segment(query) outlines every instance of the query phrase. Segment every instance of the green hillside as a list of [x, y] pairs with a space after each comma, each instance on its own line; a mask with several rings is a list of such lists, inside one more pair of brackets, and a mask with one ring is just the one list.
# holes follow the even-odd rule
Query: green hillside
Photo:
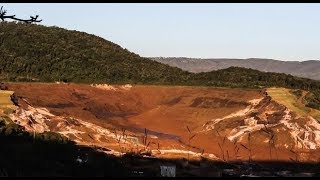
[[48, 27], [40, 25], [2, 22], [0, 25], [0, 75], [3, 80], [16, 81], [26, 81], [31, 79], [42, 81], [68, 81], [90, 83], [94, 82], [123, 83], [174, 83], [187, 77], [190, 73], [144, 58], [125, 49], [116, 44], [99, 37], [82, 32], [68, 30], [56, 27]]
[[203, 73], [194, 74], [192, 78], [194, 82], [209, 86], [220, 86], [239, 87], [254, 88], [258, 88], [262, 86], [271, 87], [275, 86], [282, 87], [297, 89], [303, 89], [307, 90], [316, 89], [320, 89], [320, 82], [315, 80], [297, 77], [290, 75], [281, 73], [263, 72], [257, 70], [238, 67], [230, 67], [230, 68], [214, 71]]
[[204, 73], [200, 73], [193, 75], [192, 82], [194, 85], [199, 84], [209, 86], [232, 87], [250, 88], [273, 87], [283, 87], [293, 89], [301, 89], [306, 90], [310, 92], [306, 97], [306, 106], [311, 108], [320, 109], [320, 81], [312, 80], [304, 78], [297, 77], [290, 75], [281, 73], [263, 72], [256, 70], [244, 68], [236, 67], [230, 67], [230, 68]]

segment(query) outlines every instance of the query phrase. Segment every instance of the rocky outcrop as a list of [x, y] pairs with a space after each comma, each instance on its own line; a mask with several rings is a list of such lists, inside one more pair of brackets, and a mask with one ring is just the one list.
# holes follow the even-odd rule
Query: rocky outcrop
[[7, 86], [2, 82], [0, 82], [0, 90], [8, 90]]
[[19, 106], [19, 98], [14, 92], [10, 97], [11, 100], [15, 106]]

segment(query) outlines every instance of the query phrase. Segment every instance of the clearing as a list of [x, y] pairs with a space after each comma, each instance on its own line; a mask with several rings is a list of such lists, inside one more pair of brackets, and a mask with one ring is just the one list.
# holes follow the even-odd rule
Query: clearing
[[290, 90], [285, 88], [268, 88], [267, 90], [268, 96], [269, 94], [272, 98], [274, 100], [280, 104], [282, 104], [286, 106], [286, 107], [295, 112], [300, 116], [312, 116], [312, 117], [317, 119], [320, 120], [320, 111], [310, 108], [306, 107], [302, 100], [306, 94], [305, 91], [299, 99], [294, 95], [295, 94], [290, 93]]

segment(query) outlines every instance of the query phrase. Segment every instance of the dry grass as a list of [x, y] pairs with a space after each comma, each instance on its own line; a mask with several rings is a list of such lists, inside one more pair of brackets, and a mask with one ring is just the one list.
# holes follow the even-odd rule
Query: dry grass
[[8, 108], [13, 109], [15, 108], [15, 106], [11, 100], [10, 97], [14, 92], [12, 91], [7, 91], [1, 90], [0, 93], [0, 109], [5, 110]]
[[302, 101], [299, 101], [295, 95], [291, 93], [289, 89], [281, 88], [268, 88], [267, 91], [268, 95], [269, 95], [277, 102], [284, 105], [291, 110], [295, 112], [299, 115], [301, 116], [305, 116], [309, 115], [317, 119], [320, 119], [320, 111], [310, 108], [306, 107], [304, 103], [303, 105]]

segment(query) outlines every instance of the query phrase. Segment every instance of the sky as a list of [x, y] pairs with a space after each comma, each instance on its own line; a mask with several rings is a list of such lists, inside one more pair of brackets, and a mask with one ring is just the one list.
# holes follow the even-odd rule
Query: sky
[[50, 26], [57, 26], [71, 30], [76, 30], [94, 34], [117, 44], [133, 52], [145, 57], [181, 57], [204, 58], [265, 58], [292, 61], [320, 60], [320, 4], [305, 3], [273, 3], [244, 3], [238, 4], [234, 3], [198, 3], [179, 3], [175, 4], [155, 3], [126, 3], [113, 4], [109, 3], [92, 3], [56, 4], [50, 3], [28, 4], [0, 3], [7, 11], [8, 15], [14, 14], [18, 17], [23, 18], [38, 14], [39, 18], [44, 20], [39, 24]]

